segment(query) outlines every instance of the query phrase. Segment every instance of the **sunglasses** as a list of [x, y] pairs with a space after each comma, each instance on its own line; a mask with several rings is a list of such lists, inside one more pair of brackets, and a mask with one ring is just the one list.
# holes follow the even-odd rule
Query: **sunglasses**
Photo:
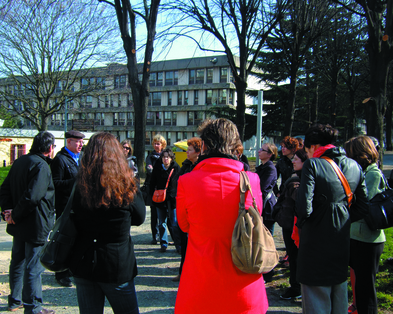
[[271, 152], [267, 150], [261, 148], [260, 150], [259, 148], [259, 151], [263, 151], [269, 153]]
[[131, 149], [130, 147], [124, 147], [122, 148], [128, 151], [132, 150]]

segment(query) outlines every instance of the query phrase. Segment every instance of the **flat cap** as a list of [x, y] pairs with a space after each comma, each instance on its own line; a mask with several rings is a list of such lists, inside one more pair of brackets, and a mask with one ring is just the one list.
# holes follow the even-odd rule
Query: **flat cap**
[[81, 139], [85, 138], [85, 135], [84, 134], [80, 132], [75, 130], [70, 130], [72, 131], [69, 131], [65, 133], [65, 137], [66, 139], [70, 138], [74, 138]]

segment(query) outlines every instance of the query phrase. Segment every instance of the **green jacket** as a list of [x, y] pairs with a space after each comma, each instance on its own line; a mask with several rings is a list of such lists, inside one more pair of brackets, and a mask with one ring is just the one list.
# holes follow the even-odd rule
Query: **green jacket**
[[[378, 243], [385, 242], [386, 240], [383, 230], [371, 230], [368, 226], [364, 219], [351, 223], [350, 238], [359, 241], [369, 243]], [[386, 189], [386, 184], [382, 173], [379, 169], [377, 165], [373, 163], [366, 168], [365, 173], [365, 180], [368, 193], [368, 200], [372, 199], [376, 194], [380, 193]]]

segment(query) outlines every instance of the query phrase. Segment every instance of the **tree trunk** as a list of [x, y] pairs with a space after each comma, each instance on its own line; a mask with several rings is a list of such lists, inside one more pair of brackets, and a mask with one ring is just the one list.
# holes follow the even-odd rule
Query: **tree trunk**
[[391, 151], [392, 151], [392, 107], [390, 102], [388, 102], [387, 107], [385, 118], [386, 124], [386, 150]]
[[354, 133], [356, 125], [356, 121], [355, 98], [355, 93], [353, 89], [351, 88], [349, 88], [350, 105], [349, 108], [349, 118], [348, 137], [345, 139], [347, 140], [353, 137], [354, 137], [355, 133]]
[[240, 80], [240, 81], [235, 83], [237, 96], [236, 118], [236, 123], [241, 141], [243, 142], [244, 138], [245, 130], [245, 112], [246, 108], [245, 99], [245, 95], [247, 84], [244, 82]]

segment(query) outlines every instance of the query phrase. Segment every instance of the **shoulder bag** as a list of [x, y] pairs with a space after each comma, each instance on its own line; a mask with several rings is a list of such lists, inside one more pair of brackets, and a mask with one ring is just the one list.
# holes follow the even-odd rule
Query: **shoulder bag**
[[166, 184], [165, 189], [159, 190], [155, 190], [152, 198], [153, 202], [157, 203], [161, 203], [165, 201], [166, 197], [166, 192], [170, 179], [171, 176], [174, 170], [173, 168], [170, 173]]
[[368, 215], [364, 218], [367, 224], [371, 230], [384, 229], [389, 228], [393, 226], [393, 191], [390, 187], [386, 179], [382, 174], [384, 181], [385, 181], [386, 189], [380, 193], [376, 194], [369, 202], [369, 211]]
[[43, 248], [40, 255], [40, 261], [43, 266], [50, 271], [57, 272], [62, 272], [68, 270], [69, 268], [72, 255], [72, 250], [77, 237], [77, 231], [74, 223], [70, 217], [76, 183], [75, 182], [70, 197], [64, 210], [60, 217], [56, 221], [52, 231], [48, 234], [48, 241]]
[[[277, 264], [279, 258], [272, 235], [263, 223], [262, 217], [260, 215], [254, 198], [252, 192], [249, 179], [247, 173], [243, 171], [240, 174], [240, 194], [239, 211], [232, 236], [231, 250], [232, 260], [236, 267], [243, 272], [251, 274], [256, 274], [267, 273], [273, 269]], [[246, 211], [245, 204], [245, 193], [249, 190], [254, 203]]]

